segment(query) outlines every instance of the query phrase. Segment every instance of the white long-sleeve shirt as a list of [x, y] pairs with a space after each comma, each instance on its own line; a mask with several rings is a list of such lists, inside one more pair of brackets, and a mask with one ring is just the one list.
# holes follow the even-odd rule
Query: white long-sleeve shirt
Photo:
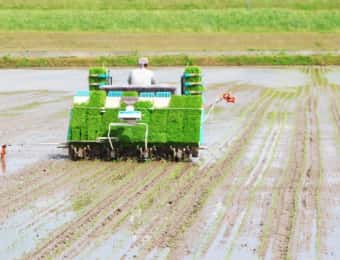
[[146, 86], [154, 84], [156, 84], [156, 82], [154, 72], [148, 69], [144, 68], [138, 68], [131, 71], [128, 79], [128, 83], [131, 85]]

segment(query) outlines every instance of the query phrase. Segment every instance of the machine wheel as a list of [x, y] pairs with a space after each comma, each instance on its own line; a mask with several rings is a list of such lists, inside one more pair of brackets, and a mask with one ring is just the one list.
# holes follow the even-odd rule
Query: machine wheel
[[144, 160], [144, 155], [143, 148], [139, 146], [137, 146], [137, 149], [136, 154], [138, 162], [143, 162]]
[[83, 150], [84, 154], [84, 158], [85, 160], [89, 160], [90, 158], [90, 149], [89, 145], [87, 145], [83, 148], [84, 152]]
[[175, 160], [175, 161], [179, 162], [177, 161], [182, 161], [183, 159], [183, 152], [181, 148], [178, 148], [176, 153]]
[[110, 150], [110, 154], [111, 160], [116, 160], [117, 158], [117, 153], [115, 149], [114, 150]]
[[68, 152], [70, 160], [76, 161], [84, 159], [85, 160], [100, 160], [109, 161], [116, 160], [125, 161], [129, 159], [133, 159], [138, 161], [143, 162], [147, 160], [164, 160], [180, 162], [184, 161], [187, 162], [192, 162], [194, 157], [195, 158], [199, 156], [199, 152], [198, 147], [194, 146], [183, 146], [177, 147], [172, 145], [168, 146], [156, 146], [154, 145], [147, 149], [147, 152], [143, 146], [128, 147], [126, 150], [125, 147], [116, 147], [112, 150], [108, 144], [98, 143], [95, 144], [71, 143], [68, 148]]
[[191, 147], [186, 146], [188, 147], [184, 148], [183, 153], [183, 160], [189, 162], [193, 161], [192, 160], [192, 154]]
[[170, 148], [169, 157], [170, 161], [175, 161], [176, 159], [176, 149], [174, 147], [170, 146]]
[[82, 147], [78, 147], [77, 157], [80, 159], [84, 159], [84, 148]]
[[109, 161], [113, 160], [111, 150], [109, 147], [105, 147], [104, 149], [103, 158], [105, 161]]
[[72, 161], [76, 161], [78, 160], [77, 153], [75, 149], [77, 149], [72, 145], [70, 145], [68, 149], [69, 157]]
[[198, 147], [194, 147], [190, 150], [192, 150], [192, 157], [198, 157], [199, 155], [199, 151]]

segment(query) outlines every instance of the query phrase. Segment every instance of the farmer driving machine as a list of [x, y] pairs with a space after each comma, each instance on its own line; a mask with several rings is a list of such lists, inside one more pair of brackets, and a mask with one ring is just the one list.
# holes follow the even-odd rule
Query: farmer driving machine
[[[203, 133], [204, 119], [202, 73], [201, 68], [194, 66], [189, 66], [185, 70], [181, 79], [181, 87], [162, 85], [139, 86], [125, 85], [113, 85], [108, 68], [90, 68], [89, 73], [89, 90], [78, 91], [74, 97], [71, 111], [67, 145], [69, 150], [69, 155], [72, 160], [89, 159], [117, 160], [136, 159], [142, 161], [148, 159], [154, 160], [189, 161], [194, 157], [199, 157], [199, 148], [203, 141]], [[219, 101], [224, 100], [231, 102], [230, 97], [223, 96]]]

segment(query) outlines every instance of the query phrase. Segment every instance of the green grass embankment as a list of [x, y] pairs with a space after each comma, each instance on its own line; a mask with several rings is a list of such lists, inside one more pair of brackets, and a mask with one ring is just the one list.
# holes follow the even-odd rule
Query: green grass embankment
[[[340, 19], [340, 0], [308, 0], [304, 1], [294, 0], [281, 1], [277, 0], [214, 0], [210, 1], [196, 0], [171, 0], [167, 1], [155, 0], [118, 0], [114, 1], [98, 0], [0, 0], [0, 38], [2, 42], [0, 49], [3, 53], [10, 53], [14, 51], [25, 52], [29, 57], [31, 51], [45, 52], [54, 51], [109, 51], [182, 51], [251, 50], [337, 50], [339, 45]], [[60, 58], [54, 59], [29, 61], [22, 59], [15, 62], [20, 67], [32, 63], [36, 66], [47, 66], [49, 62], [55, 66], [68, 66], [63, 64], [72, 63], [72, 66], [85, 66], [94, 62], [87, 59], [67, 59]], [[226, 61], [224, 57], [209, 59], [214, 65], [243, 64], [276, 64], [278, 61], [270, 61], [266, 58], [247, 59], [241, 57]], [[310, 62], [300, 58], [295, 58], [293, 64], [319, 64], [320, 58], [313, 57]], [[112, 64], [126, 65], [126, 58], [108, 58]], [[184, 64], [176, 56], [169, 65]], [[280, 58], [279, 63], [287, 63], [285, 58]], [[166, 57], [158, 60], [168, 60]]]
[[80, 32], [340, 32], [340, 10], [307, 11], [303, 10], [275, 9], [229, 9], [211, 10], [158, 10], [154, 11], [146, 10], [39, 10], [0, 10], [0, 31], [44, 31], [65, 32], [69, 31]]
[[302, 9], [312, 10], [327, 9], [340, 9], [340, 0], [284, 0], [286, 1], [278, 0], [212, 0], [208, 1], [204, 0], [169, 0], [165, 1], [161, 0], [128, 0], [130, 1], [122, 0], [107, 1], [103, 0], [75, 0], [71, 1], [67, 0], [0, 0], [0, 8], [3, 9], [89, 9], [93, 10], [110, 9], [114, 10], [119, 9], [125, 10], [128, 9], [146, 10], [155, 9], [171, 9], [175, 10], [184, 9], [215, 9], [238, 8], [246, 7], [247, 8], [279, 8]]
[[[294, 55], [284, 55], [254, 56], [216, 56], [192, 57], [183, 55], [163, 56], [159, 56], [149, 57], [152, 66], [182, 66], [194, 64], [204, 66], [247, 66], [245, 65], [258, 66], [287, 65], [340, 65], [340, 55], [314, 55], [310, 56]], [[137, 56], [122, 56], [100, 57], [82, 58], [84, 57], [68, 57], [46, 58], [22, 58], [6, 56], [1, 58], [0, 59], [0, 68], [29, 68], [34, 67], [38, 68], [51, 67], [78, 67], [105, 66], [109, 67], [128, 66], [136, 66], [138, 58]]]

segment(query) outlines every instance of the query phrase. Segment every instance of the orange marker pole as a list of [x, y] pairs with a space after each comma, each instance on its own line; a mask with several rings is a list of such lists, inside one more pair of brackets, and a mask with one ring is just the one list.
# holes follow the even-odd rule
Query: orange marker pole
[[1, 159], [3, 162], [6, 158], [6, 145], [2, 145], [1, 150]]
[[227, 103], [235, 103], [236, 101], [235, 95], [234, 97], [231, 93], [224, 93], [222, 97]]

